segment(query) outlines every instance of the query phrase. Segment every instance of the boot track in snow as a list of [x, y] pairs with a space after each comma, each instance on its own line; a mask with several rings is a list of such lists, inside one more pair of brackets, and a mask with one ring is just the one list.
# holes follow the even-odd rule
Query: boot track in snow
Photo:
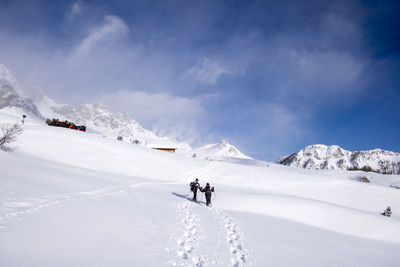
[[201, 239], [205, 238], [198, 233], [201, 227], [198, 218], [189, 207], [190, 203], [183, 202], [179, 204], [177, 209], [180, 214], [180, 225], [183, 227], [179, 231], [176, 241], [178, 247], [177, 248], [176, 253], [179, 259], [179, 262], [171, 261], [172, 265], [187, 266], [203, 266], [204, 262], [204, 257], [198, 254], [196, 250], [198, 247], [198, 243]]
[[[212, 207], [206, 207], [198, 203], [185, 201], [177, 204], [176, 209], [178, 213], [178, 229], [172, 237], [172, 243], [176, 242], [169, 251], [173, 259], [169, 262], [174, 266], [232, 266], [236, 267], [252, 265], [247, 262], [248, 255], [247, 250], [243, 249], [242, 235], [238, 225], [233, 218], [224, 212]], [[215, 225], [219, 225], [219, 227], [214, 227], [214, 232], [208, 232], [206, 226], [210, 227], [210, 224]], [[207, 251], [208, 246], [214, 247], [217, 250], [213, 254]], [[195, 213], [196, 208], [199, 212]]]
[[224, 226], [225, 231], [226, 229], [227, 241], [229, 248], [230, 246], [231, 258], [231, 262], [232, 266], [237, 267], [242, 266], [246, 263], [246, 259], [247, 257], [245, 252], [244, 251], [241, 241], [241, 235], [239, 229], [237, 225], [231, 217], [225, 213], [221, 211], [217, 210], [216, 212], [220, 217]]

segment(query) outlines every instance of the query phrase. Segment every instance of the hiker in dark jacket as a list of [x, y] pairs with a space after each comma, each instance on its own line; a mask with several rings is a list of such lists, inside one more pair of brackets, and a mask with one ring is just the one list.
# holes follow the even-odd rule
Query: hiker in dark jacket
[[392, 213], [390, 206], [388, 206], [386, 210], [382, 213], [380, 214], [388, 217], [390, 217]]
[[198, 180], [196, 177], [195, 181], [190, 183], [190, 188], [193, 193], [193, 201], [195, 201], [196, 203], [197, 199], [197, 191], [200, 187], [200, 183], [199, 185]]
[[214, 193], [214, 187], [211, 187], [209, 183], [207, 183], [204, 189], [202, 187], [200, 191], [205, 193], [206, 203], [207, 206], [211, 205], [211, 196], [213, 191]]

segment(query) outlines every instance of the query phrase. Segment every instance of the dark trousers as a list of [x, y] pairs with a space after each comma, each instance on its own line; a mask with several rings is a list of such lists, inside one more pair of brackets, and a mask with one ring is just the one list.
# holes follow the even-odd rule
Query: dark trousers
[[211, 203], [211, 193], [207, 194], [209, 193], [205, 193], [206, 203], [206, 204], [208, 207]]
[[193, 192], [193, 201], [197, 201], [197, 190], [196, 190], [194, 191]]

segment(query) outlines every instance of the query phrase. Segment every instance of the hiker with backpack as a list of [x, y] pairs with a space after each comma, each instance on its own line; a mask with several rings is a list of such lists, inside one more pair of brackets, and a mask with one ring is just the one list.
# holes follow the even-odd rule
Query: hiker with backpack
[[211, 187], [209, 183], [207, 183], [204, 189], [202, 187], [200, 190], [205, 193], [206, 203], [207, 206], [211, 205], [211, 196], [213, 191], [214, 193], [214, 187]]
[[193, 201], [195, 201], [196, 203], [197, 199], [197, 191], [200, 187], [200, 184], [197, 182], [199, 181], [197, 177], [195, 180], [195, 181], [190, 183], [190, 188], [193, 193]]
[[385, 209], [383, 213], [380, 214], [385, 216], [387, 217], [390, 217], [392, 213], [390, 206], [388, 206], [386, 210]]

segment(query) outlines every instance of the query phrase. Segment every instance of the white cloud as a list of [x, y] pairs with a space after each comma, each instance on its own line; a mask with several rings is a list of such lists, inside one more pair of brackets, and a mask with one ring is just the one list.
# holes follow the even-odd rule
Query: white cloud
[[191, 98], [175, 96], [165, 93], [158, 93], [152, 94], [141, 91], [129, 92], [131, 91], [119, 91], [115, 93], [104, 94], [95, 100], [105, 104], [113, 111], [123, 112], [126, 111], [131, 114], [133, 118], [143, 124], [144, 127], [149, 128], [158, 134], [168, 136], [194, 144], [198, 142], [202, 139], [202, 135], [205, 135], [206, 128], [205, 124], [201, 129], [201, 122], [204, 118], [205, 112], [203, 105], [204, 98]]
[[261, 129], [265, 135], [275, 140], [278, 139], [282, 139], [286, 142], [291, 138], [296, 139], [305, 133], [303, 127], [300, 122], [305, 118], [306, 114], [302, 113], [297, 113], [282, 104], [276, 103], [267, 103], [257, 107], [252, 111], [255, 112], [255, 117], [259, 118], [262, 125]]
[[74, 15], [80, 14], [82, 11], [82, 7], [80, 3], [78, 2], [76, 2], [72, 4], [71, 9], [71, 14]]
[[81, 41], [75, 48], [72, 54], [72, 58], [79, 57], [86, 54], [90, 52], [91, 48], [99, 42], [109, 36], [115, 36], [124, 35], [129, 33], [129, 29], [128, 25], [124, 21], [124, 20], [117, 16], [113, 15], [106, 15], [101, 25], [94, 28], [90, 31], [86, 38]]
[[230, 75], [234, 73], [232, 70], [222, 65], [221, 62], [216, 59], [203, 58], [197, 62], [194, 66], [184, 73], [184, 76], [189, 76], [198, 81], [204, 83], [211, 84], [215, 84], [221, 75]]
[[75, 17], [83, 13], [83, 8], [81, 2], [76, 2], [72, 4], [71, 4], [69, 9], [67, 11], [65, 15], [65, 19], [67, 23], [72, 23], [75, 19]]
[[[314, 134], [307, 124], [307, 120], [310, 114], [306, 109], [292, 108], [288, 107], [284, 104], [272, 102], [268, 102], [261, 105], [257, 105], [247, 109], [243, 112], [246, 117], [250, 118], [256, 122], [251, 124], [251, 126], [246, 128], [246, 129], [249, 140], [243, 139], [243, 135], [238, 137], [238, 143], [245, 149], [242, 151], [251, 151], [255, 157], [267, 154], [271, 157], [270, 160], [276, 159], [274, 157], [282, 156], [283, 151], [289, 151], [293, 152], [293, 146], [299, 143], [299, 141], [313, 136]], [[254, 142], [249, 142], [250, 138]]]
[[341, 52], [334, 52], [331, 51], [327, 52], [314, 52], [301, 55], [294, 60], [298, 63], [298, 68], [296, 69], [297, 81], [307, 85], [307, 83], [315, 85], [314, 88], [310, 86], [306, 86], [302, 87], [317, 90], [318, 86], [325, 85], [324, 87], [336, 93], [340, 93], [341, 90], [357, 90], [357, 87], [350, 86], [359, 79], [362, 73], [365, 63], [360, 59], [358, 59], [347, 53]]

